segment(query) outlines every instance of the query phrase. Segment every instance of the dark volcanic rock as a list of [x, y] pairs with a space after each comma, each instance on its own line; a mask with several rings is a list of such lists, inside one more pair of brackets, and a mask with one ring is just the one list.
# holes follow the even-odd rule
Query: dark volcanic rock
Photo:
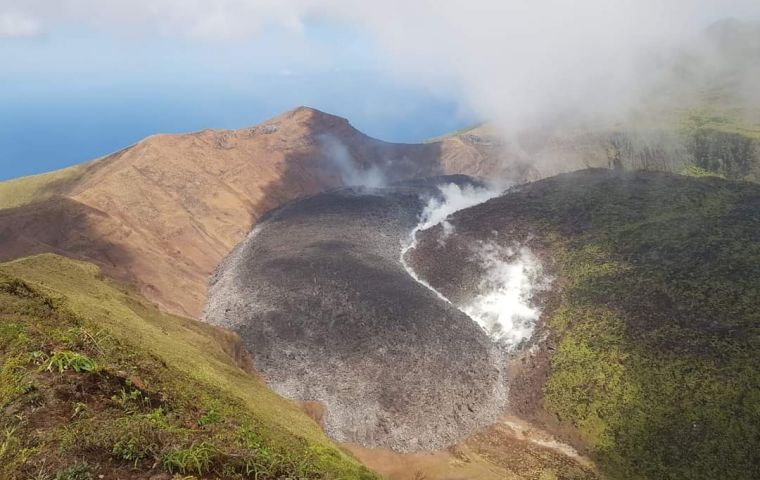
[[466, 315], [411, 278], [399, 261], [400, 252], [424, 205], [419, 194], [434, 195], [436, 184], [453, 180], [448, 178], [367, 191], [345, 189], [319, 195], [286, 206], [269, 214], [220, 266], [211, 281], [205, 320], [237, 330], [252, 353], [256, 366], [276, 391], [289, 398], [324, 402], [326, 408], [325, 425], [329, 434], [338, 440], [405, 451], [445, 447], [495, 420], [505, 405], [506, 395], [502, 356], [482, 330]]

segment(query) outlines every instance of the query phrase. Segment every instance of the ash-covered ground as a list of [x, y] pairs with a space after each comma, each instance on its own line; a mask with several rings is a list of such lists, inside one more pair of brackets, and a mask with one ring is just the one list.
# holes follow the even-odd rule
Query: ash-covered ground
[[404, 451], [443, 448], [494, 422], [503, 411], [507, 400], [505, 351], [470, 317], [409, 275], [399, 257], [431, 199], [442, 194], [437, 186], [477, 184], [472, 178], [458, 176], [422, 180], [379, 189], [341, 189], [295, 202], [269, 213], [219, 267], [211, 281], [205, 320], [237, 331], [253, 355], [256, 366], [274, 390], [288, 398], [322, 402], [326, 408], [325, 429], [337, 440]]

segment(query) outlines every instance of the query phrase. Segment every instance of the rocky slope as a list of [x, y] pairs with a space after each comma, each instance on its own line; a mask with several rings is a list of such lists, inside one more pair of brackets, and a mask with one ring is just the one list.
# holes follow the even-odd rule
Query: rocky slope
[[[47, 251], [95, 261], [106, 275], [133, 282], [148, 298], [167, 310], [198, 314], [204, 298], [206, 277], [257, 220], [261, 227], [222, 264], [209, 307], [209, 318], [239, 330], [269, 382], [288, 397], [325, 402], [324, 424], [335, 438], [405, 450], [446, 446], [496, 421], [504, 406], [593, 457], [611, 478], [745, 478], [756, 469], [758, 371], [757, 352], [758, 198], [757, 185], [714, 178], [696, 179], [650, 172], [592, 171], [546, 179], [454, 216], [447, 231], [441, 226], [419, 235], [420, 246], [408, 257], [415, 270], [459, 307], [471, 299], [485, 272], [468, 247], [485, 239], [508, 251], [515, 239], [528, 245], [556, 277], [556, 289], [541, 295], [545, 308], [530, 349], [521, 349], [506, 364], [493, 354], [493, 342], [465, 314], [407, 276], [396, 256], [423, 204], [418, 193], [431, 191], [423, 181], [372, 194], [354, 188], [313, 197], [265, 215], [265, 211], [291, 200], [348, 183], [368, 184], [453, 171], [524, 180], [586, 165], [634, 166], [675, 171], [674, 165], [691, 165], [690, 174], [757, 180], [757, 133], [722, 117], [702, 113], [689, 116], [682, 130], [638, 137], [630, 132], [544, 134], [522, 139], [520, 155], [485, 126], [424, 145], [391, 145], [363, 136], [342, 119], [308, 109], [297, 109], [251, 129], [152, 137], [119, 153], [75, 168], [0, 184], [0, 255], [4, 260]], [[151, 307], [140, 302], [112, 303], [116, 290], [72, 291], [78, 277], [63, 267], [38, 283], [75, 296], [90, 321], [106, 319], [127, 339], [132, 324], [115, 324], [113, 315], [128, 318]], [[499, 453], [515, 440], [496, 424], [442, 457], [444, 463], [468, 457], [493, 474], [493, 457], [507, 470], [527, 460]], [[521, 476], [556, 475], [560, 478], [584, 478], [593, 474], [573, 462], [567, 475], [541, 461]], [[11, 345], [16, 333], [9, 329], [1, 348]], [[206, 350], [195, 348], [197, 372]], [[524, 449], [528, 456], [546, 456], [546, 450]], [[546, 158], [527, 167], [524, 158]], [[378, 452], [360, 453], [371, 463]], [[236, 272], [235, 262], [251, 266]], [[8, 310], [7, 321], [20, 312]]]
[[[522, 444], [498, 428], [498, 414], [508, 412], [543, 428], [597, 462], [605, 477], [625, 479], [646, 478], [709, 479], [721, 476], [750, 480], [755, 472], [760, 378], [758, 323], [760, 272], [760, 188], [756, 184], [651, 172], [596, 170], [575, 172], [516, 187], [504, 195], [453, 214], [447, 221], [417, 233], [418, 244], [405, 257], [416, 273], [452, 303], [410, 278], [397, 256], [430, 191], [422, 184], [387, 190], [340, 190], [287, 205], [268, 216], [220, 267], [212, 285], [206, 319], [239, 331], [269, 383], [286, 396], [323, 402], [326, 408], [325, 424], [332, 437], [361, 444], [407, 450], [453, 444], [492, 421], [492, 426], [449, 451], [479, 463], [479, 452], [488, 452], [487, 471], [498, 457], [508, 473], [527, 460], [504, 451]], [[521, 269], [491, 267], [483, 257], [507, 267], [524, 260], [523, 249], [531, 251], [554, 279], [551, 289], [535, 289], [531, 303], [543, 306], [532, 337], [503, 355], [488, 356], [496, 344], [465, 312], [490, 274], [527, 276]], [[389, 473], [383, 462], [393, 462], [434, 475], [453, 474], [445, 457], [403, 456], [355, 447], [357, 454]], [[562, 478], [584, 478], [593, 474], [573, 463], [573, 470], [550, 470]], [[487, 396], [506, 386], [507, 402]], [[525, 327], [515, 318], [503, 325], [519, 330]]]
[[466, 178], [448, 177], [371, 190], [344, 189], [291, 203], [267, 215], [222, 264], [213, 276], [204, 320], [237, 331], [253, 355], [255, 364], [275, 391], [289, 398], [322, 402], [325, 406], [324, 424], [329, 435], [338, 440], [405, 451], [445, 447], [494, 422], [502, 411], [506, 397], [503, 355], [483, 331], [462, 312], [440, 299], [434, 292], [413, 280], [400, 261], [401, 248], [416, 225], [426, 199], [436, 194], [438, 183], [469, 182]]
[[[341, 440], [405, 451], [455, 444], [482, 427], [493, 425], [450, 450], [472, 461], [483, 451], [509, 472], [527, 460], [503, 452], [521, 443], [498, 429], [498, 414], [508, 412], [545, 429], [596, 461], [606, 477], [625, 479], [645, 478], [710, 479], [721, 475], [750, 480], [755, 472], [760, 378], [758, 323], [760, 272], [760, 187], [751, 183], [659, 173], [595, 169], [557, 176], [512, 188], [507, 194], [455, 213], [447, 221], [417, 233], [418, 242], [406, 258], [416, 274], [451, 302], [413, 279], [398, 258], [431, 190], [424, 182], [382, 190], [338, 190], [287, 205], [267, 216], [222, 264], [213, 279], [206, 320], [235, 329], [254, 353], [254, 360], [272, 386], [287, 397], [323, 402], [327, 432]], [[543, 308], [528, 342], [512, 343], [508, 354], [491, 354], [498, 344], [476, 325], [477, 317], [464, 314], [492, 273], [541, 281], [512, 266], [529, 250], [553, 278], [551, 289], [534, 289], [532, 299], [519, 289], [521, 299]], [[447, 457], [397, 456], [391, 452], [354, 448], [371, 465], [390, 461], [426, 472], [443, 472]], [[583, 478], [594, 475], [575, 464], [559, 478]], [[524, 328], [518, 315], [502, 325], [519, 331]], [[507, 307], [525, 307], [507, 294]], [[504, 268], [494, 269], [482, 259], [486, 258]]]

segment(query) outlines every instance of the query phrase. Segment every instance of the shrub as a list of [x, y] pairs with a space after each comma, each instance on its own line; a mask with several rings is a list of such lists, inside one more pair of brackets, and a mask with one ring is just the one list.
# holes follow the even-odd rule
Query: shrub
[[219, 413], [215, 408], [211, 408], [208, 412], [199, 418], [197, 422], [198, 426], [201, 427], [218, 423], [221, 421], [221, 417]]
[[59, 373], [63, 373], [66, 370], [71, 369], [78, 373], [91, 373], [97, 371], [97, 366], [95, 362], [85, 355], [71, 351], [58, 351], [53, 354], [50, 359], [47, 366], [47, 370], [50, 371], [58, 370]]
[[112, 455], [117, 459], [126, 461], [133, 464], [136, 467], [147, 456], [148, 452], [141, 444], [142, 442], [137, 437], [130, 437], [119, 441], [112, 447]]

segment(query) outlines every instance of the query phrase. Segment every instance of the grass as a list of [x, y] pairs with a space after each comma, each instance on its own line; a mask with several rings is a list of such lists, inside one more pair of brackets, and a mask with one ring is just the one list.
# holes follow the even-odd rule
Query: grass
[[681, 175], [693, 177], [712, 177], [725, 178], [725, 176], [719, 173], [705, 169], [706, 168], [699, 167], [693, 164], [689, 164], [679, 172]]
[[537, 235], [556, 262], [557, 282], [562, 288], [547, 321], [557, 343], [551, 362], [551, 372], [545, 387], [545, 408], [563, 421], [574, 425], [608, 476], [614, 479], [755, 479], [760, 463], [760, 259], [760, 186], [711, 177], [690, 178], [667, 174], [586, 171], [545, 180], [508, 196], [508, 204], [494, 203], [511, 229], [518, 225]]
[[53, 353], [47, 365], [47, 370], [51, 371], [56, 370], [60, 373], [70, 369], [77, 373], [91, 373], [97, 371], [97, 366], [95, 362], [85, 355], [76, 352], [68, 351], [58, 351]]
[[0, 183], [0, 209], [13, 208], [45, 200], [57, 194], [62, 193], [82, 177], [93, 163], [90, 162], [51, 172], [9, 180]]
[[235, 338], [224, 330], [182, 318], [163, 314], [130, 289], [102, 279], [96, 266], [51, 255], [43, 255], [0, 265], [0, 407], [5, 413], [0, 421], [0, 478], [95, 478], [99, 475], [129, 477], [132, 473], [155, 471], [212, 478], [259, 478], [368, 479], [376, 477], [326, 438], [318, 426], [292, 403], [274, 394], [253, 374], [245, 370], [237, 354]]
[[90, 466], [85, 463], [79, 463], [71, 466], [59, 472], [54, 478], [54, 480], [91, 480], [93, 477], [91, 471]]
[[682, 131], [687, 133], [702, 129], [714, 129], [727, 133], [731, 133], [743, 135], [754, 140], [760, 140], [760, 125], [755, 125], [749, 124], [741, 119], [743, 115], [741, 111], [724, 110], [713, 108], [696, 108], [680, 112], [678, 119], [678, 128]]
[[446, 140], [446, 139], [466, 134], [484, 125], [483, 121], [475, 124], [468, 126], [462, 128], [439, 136], [427, 139], [422, 143], [429, 144], [439, 142]]
[[760, 126], [747, 124], [741, 120], [741, 112], [703, 108], [689, 110], [681, 113], [678, 122], [678, 130], [683, 140], [691, 161], [686, 170], [687, 175], [697, 172], [708, 172], [728, 179], [760, 182]]

